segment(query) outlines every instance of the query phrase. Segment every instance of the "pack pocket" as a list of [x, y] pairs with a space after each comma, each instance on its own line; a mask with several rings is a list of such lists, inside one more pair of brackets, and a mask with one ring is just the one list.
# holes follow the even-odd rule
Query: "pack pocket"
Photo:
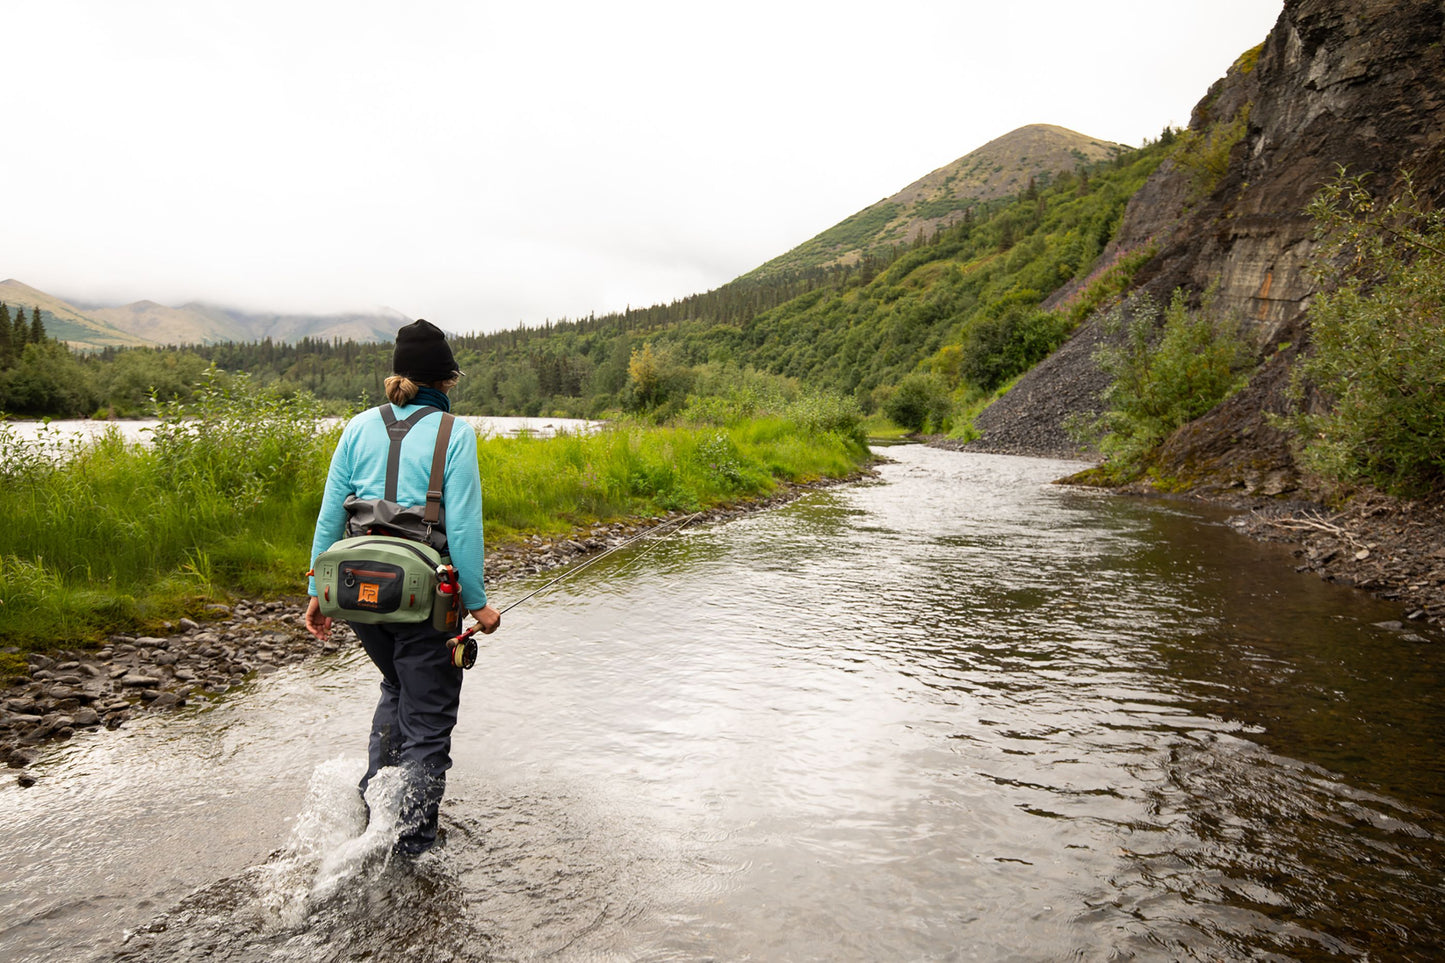
[[343, 560], [339, 565], [338, 606], [345, 611], [364, 611], [380, 614], [395, 613], [402, 605], [405, 573], [402, 567], [364, 560]]

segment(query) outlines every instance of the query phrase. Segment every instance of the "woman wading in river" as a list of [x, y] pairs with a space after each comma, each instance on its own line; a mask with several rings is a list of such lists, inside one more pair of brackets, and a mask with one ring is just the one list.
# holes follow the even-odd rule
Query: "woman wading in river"
[[[442, 331], [423, 319], [399, 329], [394, 351], [393, 374], [384, 384], [389, 404], [363, 412], [349, 421], [333, 455], [310, 554], [314, 566], [317, 556], [345, 535], [365, 534], [380, 515], [390, 520], [387, 504], [420, 518], [420, 508], [409, 513], [405, 507], [425, 505], [442, 412], [450, 411], [448, 393], [461, 375]], [[350, 623], [383, 677], [371, 731], [368, 769], [360, 784], [362, 794], [381, 767], [401, 766], [407, 786], [400, 815], [396, 852], [415, 856], [436, 844], [438, 811], [450, 763], [451, 734], [457, 719], [463, 670], [452, 663], [446, 640], [456, 631], [439, 631], [427, 623]], [[433, 530], [410, 532], [407, 525], [387, 526], [391, 534], [409, 535], [444, 548], [456, 570], [462, 603], [487, 634], [499, 627], [500, 615], [487, 601], [483, 580], [482, 498], [475, 433], [470, 425], [456, 418], [446, 446], [441, 519]], [[317, 639], [327, 639], [333, 620], [321, 613], [315, 577], [310, 578], [306, 626]], [[390, 456], [394, 433], [399, 456]]]

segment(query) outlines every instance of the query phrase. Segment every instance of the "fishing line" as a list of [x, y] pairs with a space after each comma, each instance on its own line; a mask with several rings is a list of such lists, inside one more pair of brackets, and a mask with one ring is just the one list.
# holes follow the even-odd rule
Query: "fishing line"
[[548, 588], [576, 574], [594, 563], [627, 546], [636, 541], [656, 536], [659, 531], [670, 526], [675, 527], [646, 548], [627, 564], [630, 565], [654, 548], [661, 541], [676, 534], [703, 512], [698, 511], [688, 516], [679, 523], [675, 520], [663, 523], [628, 539], [570, 569], [524, 596], [513, 601], [499, 611], [499, 615], [504, 613]]
[[[627, 539], [571, 568], [525, 595], [513, 601], [498, 611], [500, 616], [548, 588], [568, 578], [617, 551], [640, 540], [652, 538], [652, 544], [648, 545], [623, 567], [629, 567], [667, 538], [675, 535], [703, 513], [698, 511], [680, 520], [667, 521]], [[480, 628], [480, 623], [476, 623], [448, 641], [450, 659], [455, 666], [465, 669], [475, 664], [478, 648], [472, 637]], [[658, 534], [669, 528], [662, 536]]]

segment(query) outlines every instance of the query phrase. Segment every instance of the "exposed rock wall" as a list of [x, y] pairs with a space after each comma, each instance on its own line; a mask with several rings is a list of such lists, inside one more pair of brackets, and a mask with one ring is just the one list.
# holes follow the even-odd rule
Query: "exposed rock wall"
[[[1241, 115], [1248, 121], [1217, 184], [1204, 184], [1188, 167], [1167, 160], [1131, 201], [1111, 252], [1155, 246], [1157, 253], [1135, 278], [1162, 302], [1179, 286], [1197, 295], [1215, 284], [1219, 306], [1249, 319], [1268, 362], [1246, 390], [1170, 439], [1161, 453], [1160, 469], [1203, 490], [1284, 493], [1297, 485], [1297, 475], [1286, 437], [1267, 423], [1266, 412], [1282, 410], [1292, 363], [1308, 341], [1307, 310], [1314, 287], [1308, 269], [1313, 226], [1302, 210], [1341, 165], [1353, 172], [1378, 171], [1374, 185], [1388, 191], [1398, 169], [1412, 170], [1423, 196], [1445, 200], [1445, 0], [1289, 0], [1255, 60], [1244, 58], [1210, 90], [1193, 112], [1189, 130], [1199, 137]], [[1040, 365], [980, 420], [985, 446], [1006, 435], [1056, 438], [1062, 415], [1053, 409], [1028, 410], [1028, 397], [1082, 397], [1076, 387], [1100, 384], [1098, 373], [1076, 360], [1069, 364]], [[1094, 320], [1076, 336], [1088, 340]]]

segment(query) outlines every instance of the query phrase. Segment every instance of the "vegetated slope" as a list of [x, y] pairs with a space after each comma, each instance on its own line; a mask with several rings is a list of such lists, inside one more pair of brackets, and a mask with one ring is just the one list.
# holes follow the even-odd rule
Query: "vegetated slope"
[[481, 411], [594, 413], [625, 402], [629, 357], [647, 343], [671, 367], [727, 365], [773, 373], [855, 395], [868, 407], [920, 366], [936, 371], [952, 388], [961, 384], [957, 348], [978, 323], [1015, 311], [1031, 311], [1061, 285], [1073, 284], [1085, 306], [1101, 287], [1089, 282], [1100, 274], [1107, 289], [1129, 265], [1100, 265], [1099, 258], [1116, 229], [1127, 202], [1167, 152], [1162, 145], [1121, 152], [1109, 162], [1056, 175], [1047, 186], [980, 205], [964, 220], [935, 236], [864, 259], [857, 266], [818, 270], [800, 278], [743, 278], [712, 292], [654, 308], [457, 339], [478, 374], [458, 387], [458, 400]]
[[144, 339], [90, 315], [57, 297], [38, 290], [15, 279], [8, 279], [0, 283], [0, 301], [13, 311], [17, 306], [23, 306], [28, 312], [38, 306], [48, 337], [82, 348], [99, 348], [141, 345], [147, 343]]
[[1018, 195], [1031, 186], [1045, 188], [1056, 175], [1112, 158], [1124, 147], [1056, 126], [1037, 124], [1019, 128], [922, 177], [890, 197], [882, 199], [790, 251], [763, 264], [743, 277], [760, 280], [812, 269], [856, 265], [865, 256], [898, 244], [911, 244], [960, 222], [967, 211], [985, 202]]
[[[1170, 438], [1157, 456], [1156, 472], [1173, 483], [1205, 491], [1285, 494], [1301, 484], [1287, 434], [1270, 423], [1269, 414], [1286, 410], [1286, 389], [1300, 353], [1308, 345], [1308, 304], [1315, 287], [1308, 272], [1313, 228], [1303, 208], [1341, 165], [1354, 172], [1376, 171], [1376, 187], [1389, 190], [1399, 169], [1414, 171], [1416, 187], [1437, 204], [1445, 202], [1445, 46], [1445, 9], [1437, 2], [1385, 0], [1288, 0], [1279, 20], [1261, 47], [1244, 55], [1198, 104], [1172, 155], [1133, 198], [1107, 257], [1153, 249], [1135, 279], [1161, 301], [1179, 286], [1196, 296], [1216, 284], [1219, 305], [1248, 319], [1266, 360], [1247, 388]], [[1089, 358], [1088, 343], [1098, 336], [1091, 321], [1066, 348], [1033, 370], [977, 420], [986, 446], [1028, 451], [1035, 439], [1062, 437], [1061, 422], [1072, 411], [1096, 407], [1100, 375]], [[1041, 404], [1039, 399], [1066, 399], [1068, 404]]]

